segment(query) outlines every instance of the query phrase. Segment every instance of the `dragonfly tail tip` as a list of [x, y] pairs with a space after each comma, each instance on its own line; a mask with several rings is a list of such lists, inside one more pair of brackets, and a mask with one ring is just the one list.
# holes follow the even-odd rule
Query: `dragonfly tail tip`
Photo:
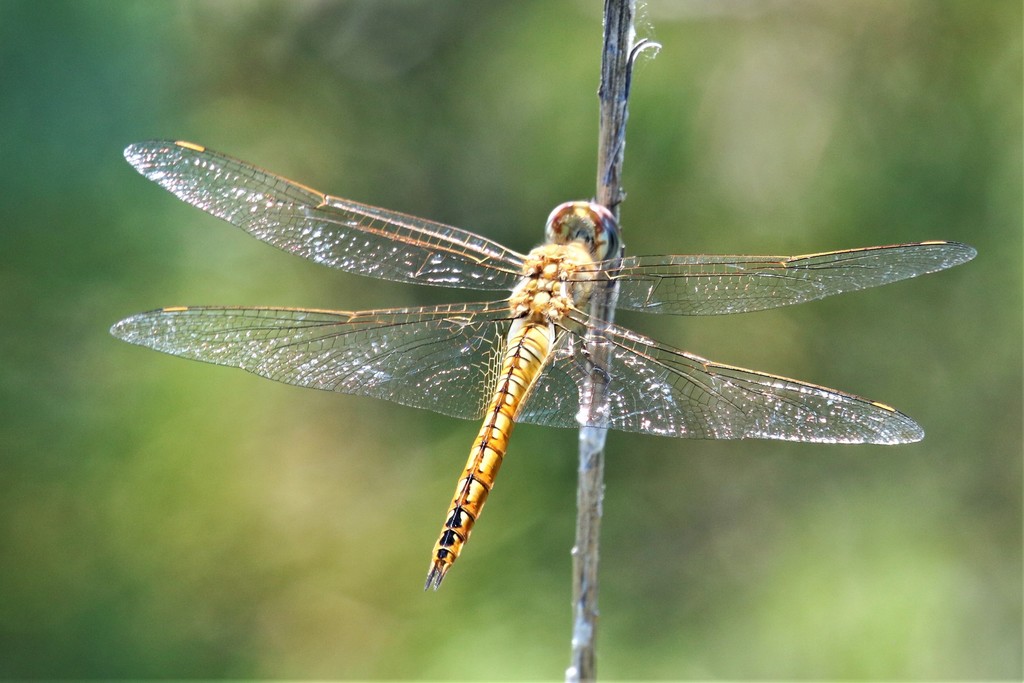
[[431, 567], [428, 573], [424, 587], [424, 592], [432, 588], [436, 591], [440, 586], [444, 578], [448, 566], [442, 566], [436, 562], [432, 562]]

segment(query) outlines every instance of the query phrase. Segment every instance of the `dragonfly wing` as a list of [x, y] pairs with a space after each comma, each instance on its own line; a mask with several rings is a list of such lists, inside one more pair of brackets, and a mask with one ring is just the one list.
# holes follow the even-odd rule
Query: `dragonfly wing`
[[509, 308], [502, 302], [355, 312], [340, 312], [296, 309], [211, 307], [163, 309], [134, 315], [114, 325], [111, 334], [123, 340], [177, 356], [227, 366], [238, 367], [267, 378], [299, 386], [379, 398], [456, 417], [477, 419], [488, 403], [499, 367], [509, 319]]
[[623, 309], [686, 315], [706, 315], [736, 313], [768, 309], [814, 300], [841, 293], [874, 287], [949, 268], [971, 260], [977, 254], [973, 248], [962, 243], [934, 241], [930, 242], [861, 248], [798, 256], [643, 256], [622, 258], [618, 265], [609, 262], [607, 273], [619, 283], [618, 308]]
[[157, 141], [133, 144], [125, 149], [125, 158], [139, 172], [188, 203], [241, 228], [262, 241], [321, 264], [362, 275], [405, 282], [486, 290], [512, 289], [519, 278], [523, 256], [485, 238], [457, 228], [399, 213], [326, 195], [246, 163], [190, 143]]
[[[615, 325], [608, 325], [599, 343], [604, 344], [611, 358], [609, 393], [608, 428], [683, 438], [724, 439], [756, 438], [827, 443], [865, 443], [892, 444], [912, 442], [923, 439], [923, 431], [912, 419], [887, 406], [847, 393], [778, 376], [716, 363], [686, 352], [663, 346], [648, 338]], [[588, 357], [582, 341], [583, 317], [578, 317], [576, 329], [565, 332], [566, 338], [522, 410], [520, 421], [563, 427], [575, 426], [582, 390], [588, 370]]]
[[544, 370], [526, 398], [516, 418], [518, 422], [565, 428], [578, 428], [577, 414], [580, 408], [580, 392], [589, 367], [583, 345], [583, 330], [577, 330], [574, 325], [574, 331], [559, 329], [553, 348], [553, 352]]

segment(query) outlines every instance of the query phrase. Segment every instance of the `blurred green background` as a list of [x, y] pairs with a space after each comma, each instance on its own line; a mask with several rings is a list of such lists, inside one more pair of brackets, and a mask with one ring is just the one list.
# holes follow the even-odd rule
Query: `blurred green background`
[[[170, 137], [200, 142], [335, 194], [463, 226], [524, 251], [536, 243], [550, 207], [594, 192], [601, 2], [16, 2], [2, 0], [0, 10], [0, 677], [559, 679], [568, 661], [576, 433], [523, 425], [472, 544], [437, 594], [421, 592], [432, 544], [477, 425], [368, 399], [303, 390], [129, 346], [108, 336], [109, 325], [130, 313], [175, 304], [261, 304], [353, 309], [485, 297], [364, 280], [291, 258], [174, 199], [133, 172], [120, 155], [130, 141]], [[669, 2], [648, 1], [638, 31], [664, 44], [657, 58], [643, 57], [635, 75], [625, 172], [624, 230], [630, 253], [795, 253], [927, 239], [960, 239], [979, 249], [976, 261], [946, 273], [789, 309], [717, 319], [620, 316], [622, 323], [699, 355], [853, 391], [898, 406], [926, 427], [925, 441], [904, 447], [846, 447], [760, 442], [688, 442], [620, 433], [609, 436], [601, 595], [600, 676], [637, 679], [1017, 679], [1021, 678], [1022, 242], [1021, 2], [1017, 1]]]

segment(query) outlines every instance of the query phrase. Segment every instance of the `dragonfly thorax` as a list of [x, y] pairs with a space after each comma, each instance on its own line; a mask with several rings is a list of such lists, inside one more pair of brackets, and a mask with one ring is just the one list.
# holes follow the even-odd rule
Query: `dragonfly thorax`
[[510, 304], [515, 317], [527, 317], [540, 322], [559, 322], [571, 308], [579, 308], [589, 300], [595, 275], [594, 260], [583, 243], [574, 241], [567, 244], [546, 244], [536, 247], [527, 255], [523, 265], [523, 279], [511, 293]]

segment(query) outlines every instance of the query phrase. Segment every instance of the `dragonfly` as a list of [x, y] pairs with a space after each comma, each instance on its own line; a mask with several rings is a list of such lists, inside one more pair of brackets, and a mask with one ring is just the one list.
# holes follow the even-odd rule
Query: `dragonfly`
[[[616, 286], [618, 309], [681, 315], [718, 315], [771, 309], [890, 283], [962, 264], [977, 255], [973, 247], [954, 241], [930, 241], [786, 256], [667, 255], [622, 256], [618, 224], [608, 208], [583, 200], [556, 206], [545, 223], [545, 241], [525, 255], [464, 229], [329, 195], [190, 142], [151, 141], [127, 146], [124, 157], [138, 172], [186, 202], [236, 226], [268, 244], [323, 265], [361, 275], [414, 284], [504, 292], [494, 301], [355, 311], [265, 307], [168, 307], [130, 316], [111, 327], [114, 337], [168, 354], [238, 368], [287, 384], [378, 398], [451, 416], [482, 421], [432, 552], [425, 588], [438, 588], [467, 541], [493, 486], [516, 422], [568, 428], [586, 425], [671, 437], [707, 439], [776, 439], [802, 442], [900, 444], [921, 440], [925, 433], [914, 420], [889, 405], [830, 388], [708, 360], [587, 314], [596, 291]], [[588, 411], [595, 371], [605, 375], [605, 411]], [[602, 344], [604, 365], [595, 367], [593, 344]]]

